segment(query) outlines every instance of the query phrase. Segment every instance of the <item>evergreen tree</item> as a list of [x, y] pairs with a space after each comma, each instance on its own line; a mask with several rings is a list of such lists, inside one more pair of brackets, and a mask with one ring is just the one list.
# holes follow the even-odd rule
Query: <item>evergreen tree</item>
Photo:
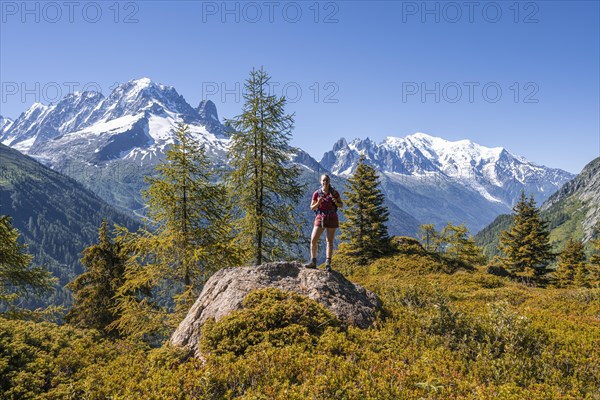
[[66, 323], [85, 328], [94, 328], [109, 334], [108, 326], [117, 319], [115, 295], [124, 282], [125, 258], [121, 244], [113, 242], [109, 236], [107, 220], [103, 220], [99, 232], [98, 243], [85, 248], [81, 261], [86, 271], [66, 286], [73, 291], [74, 304], [65, 317]]
[[252, 70], [245, 86], [242, 114], [226, 122], [232, 131], [229, 153], [231, 172], [228, 179], [232, 193], [241, 215], [239, 223], [241, 240], [249, 252], [249, 258], [257, 265], [266, 261], [289, 255], [291, 247], [300, 243], [301, 237], [301, 224], [294, 212], [305, 188], [297, 182], [300, 172], [299, 168], [291, 164], [290, 156], [293, 151], [289, 144], [293, 127], [293, 115], [285, 114], [286, 99], [269, 94], [269, 75], [262, 69]]
[[143, 229], [133, 234], [121, 228], [117, 242], [122, 244], [129, 256], [126, 265], [125, 282], [117, 292], [119, 319], [112, 325], [125, 335], [143, 338], [159, 338], [179, 323], [199, 292], [203, 284], [213, 272], [221, 268], [240, 264], [243, 257], [236, 246], [232, 222], [231, 204], [222, 184], [212, 182], [213, 176], [208, 158], [200, 144], [189, 135], [187, 126], [180, 125], [175, 133], [176, 141], [165, 153], [166, 158], [156, 168], [159, 173], [157, 177], [146, 177], [151, 186], [143, 194], [148, 200], [148, 213], [154, 229]]
[[594, 248], [587, 267], [588, 271], [588, 278], [590, 286], [596, 286], [600, 285], [600, 221], [596, 226], [594, 231], [596, 239], [593, 242]]
[[364, 262], [382, 256], [390, 250], [390, 240], [386, 224], [390, 213], [384, 205], [385, 198], [380, 188], [380, 181], [375, 169], [366, 163], [364, 156], [361, 156], [353, 176], [349, 178], [350, 190], [344, 193], [345, 199], [345, 212], [346, 222], [341, 224], [342, 234], [339, 239], [349, 242], [349, 254], [358, 258]]
[[511, 273], [517, 273], [525, 271], [533, 271], [536, 276], [541, 276], [548, 272], [547, 267], [548, 263], [554, 259], [554, 255], [551, 250], [551, 246], [549, 242], [549, 233], [548, 224], [540, 218], [539, 211], [535, 206], [535, 201], [532, 195], [528, 201], [523, 190], [519, 200], [513, 209], [515, 214], [512, 226], [509, 230], [501, 232], [500, 243], [499, 249], [506, 255], [502, 259], [504, 265]]
[[468, 235], [468, 230], [464, 223], [459, 226], [455, 226], [449, 223], [443, 229], [441, 235], [441, 240], [446, 244], [445, 253], [452, 258], [460, 260], [472, 264], [479, 264], [485, 261], [481, 249], [476, 245], [474, 239]]
[[10, 217], [6, 216], [0, 216], [0, 306], [2, 303], [9, 304], [20, 297], [31, 292], [39, 294], [51, 289], [55, 281], [52, 277], [51, 273], [42, 267], [33, 267], [30, 265], [33, 257], [26, 253], [26, 246], [19, 242], [19, 233], [17, 229], [12, 226]]
[[420, 227], [421, 242], [426, 251], [431, 252], [437, 252], [439, 247], [440, 239], [440, 233], [435, 230], [434, 224], [422, 224]]
[[570, 239], [565, 246], [558, 259], [558, 263], [555, 276], [558, 284], [562, 287], [567, 287], [574, 284], [578, 286], [585, 283], [586, 270], [585, 265], [586, 257], [584, 251], [584, 247], [581, 241], [577, 241]]

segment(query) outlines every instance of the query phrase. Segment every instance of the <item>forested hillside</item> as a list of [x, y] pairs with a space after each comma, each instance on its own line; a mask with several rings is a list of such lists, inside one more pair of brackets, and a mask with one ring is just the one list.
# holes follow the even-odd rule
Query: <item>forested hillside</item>
[[52, 170], [13, 149], [0, 144], [0, 215], [9, 215], [12, 219], [12, 225], [20, 231], [22, 240], [28, 245], [28, 252], [34, 256], [33, 264], [46, 266], [59, 280], [56, 290], [46, 298], [25, 300], [25, 305], [31, 308], [51, 304], [57, 305], [69, 303], [69, 297], [63, 287], [83, 271], [80, 263], [81, 251], [96, 240], [98, 229], [103, 218], [111, 222], [137, 229], [139, 223], [113, 208], [74, 180]]
[[[560, 251], [569, 239], [585, 241], [587, 249], [592, 247], [591, 242], [598, 234], [596, 227], [600, 219], [600, 157], [588, 163], [576, 178], [567, 183], [540, 206], [540, 215], [549, 225], [551, 242], [556, 251]], [[500, 215], [489, 225], [475, 235], [476, 242], [484, 248], [487, 256], [499, 255], [498, 245], [500, 232], [507, 229], [511, 223], [511, 217], [507, 215]]]

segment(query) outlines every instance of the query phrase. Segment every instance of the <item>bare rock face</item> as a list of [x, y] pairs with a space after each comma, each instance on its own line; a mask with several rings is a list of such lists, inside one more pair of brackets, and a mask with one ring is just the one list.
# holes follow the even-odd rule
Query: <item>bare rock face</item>
[[207, 281], [201, 294], [171, 338], [171, 344], [188, 348], [199, 356], [198, 347], [202, 324], [213, 317], [217, 321], [232, 311], [239, 309], [245, 296], [253, 290], [271, 287], [303, 295], [315, 300], [330, 310], [345, 323], [364, 328], [371, 326], [375, 320], [377, 310], [381, 308], [381, 303], [375, 294], [349, 281], [339, 273], [305, 268], [299, 263], [280, 262], [251, 267], [238, 267], [219, 270]]

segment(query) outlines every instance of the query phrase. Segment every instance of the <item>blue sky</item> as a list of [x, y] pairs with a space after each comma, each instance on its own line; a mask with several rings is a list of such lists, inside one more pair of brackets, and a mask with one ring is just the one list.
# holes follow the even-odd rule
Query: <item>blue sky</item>
[[107, 94], [114, 83], [144, 77], [175, 87], [194, 107], [204, 98], [215, 101], [221, 117], [232, 117], [241, 111], [240, 88], [252, 67], [264, 67], [278, 84], [273, 92], [289, 97], [288, 112], [295, 112], [294, 145], [302, 148], [319, 160], [338, 138], [369, 137], [378, 142], [389, 136], [403, 136], [420, 131], [450, 140], [469, 139], [489, 147], [501, 146], [532, 161], [576, 173], [600, 153], [600, 31], [599, 1], [478, 1], [474, 2], [350, 1], [243, 2], [201, 1], [119, 1], [30, 2], [0, 1], [0, 80], [2, 87], [0, 114], [14, 118], [36, 101], [47, 103], [73, 89], [95, 89]]

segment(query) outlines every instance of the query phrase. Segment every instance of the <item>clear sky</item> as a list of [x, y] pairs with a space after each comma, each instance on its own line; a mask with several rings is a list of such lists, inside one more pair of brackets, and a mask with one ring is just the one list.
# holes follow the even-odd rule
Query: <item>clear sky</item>
[[90, 89], [108, 93], [115, 83], [143, 77], [175, 87], [193, 107], [203, 99], [215, 101], [221, 118], [237, 116], [241, 108], [241, 88], [251, 69], [263, 66], [272, 77], [275, 94], [288, 96], [288, 111], [296, 113], [293, 143], [319, 160], [339, 138], [369, 137], [379, 143], [387, 136], [403, 136], [420, 131], [450, 140], [470, 139], [488, 147], [501, 146], [534, 162], [576, 173], [590, 160], [600, 155], [600, 9], [598, 1], [291, 1], [120, 1], [0, 1], [0, 114], [14, 119], [36, 101], [48, 103], [73, 90]]

